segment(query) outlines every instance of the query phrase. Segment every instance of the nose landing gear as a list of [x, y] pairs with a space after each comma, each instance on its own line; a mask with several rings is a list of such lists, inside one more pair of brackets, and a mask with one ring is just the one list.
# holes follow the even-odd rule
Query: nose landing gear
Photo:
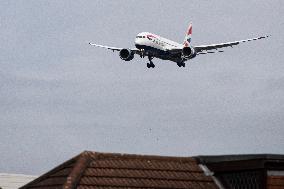
[[144, 58], [146, 54], [144, 49], [141, 49], [140, 52], [140, 57], [143, 58]]

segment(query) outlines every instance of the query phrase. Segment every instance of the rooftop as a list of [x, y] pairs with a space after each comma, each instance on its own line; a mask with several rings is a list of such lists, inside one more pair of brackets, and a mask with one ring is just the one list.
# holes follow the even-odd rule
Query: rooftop
[[48, 189], [63, 188], [67, 189], [71, 188], [86, 189], [94, 188], [105, 189], [121, 189], [125, 188], [130, 189], [140, 189], [144, 188], [153, 189], [178, 189], [188, 188], [197, 189], [217, 189], [218, 187], [210, 176], [206, 176], [194, 158], [188, 157], [165, 157], [155, 156], [133, 155], [123, 154], [101, 153], [87, 151], [82, 153], [50, 171], [42, 176], [21, 188], [22, 189], [35, 188], [43, 188]]

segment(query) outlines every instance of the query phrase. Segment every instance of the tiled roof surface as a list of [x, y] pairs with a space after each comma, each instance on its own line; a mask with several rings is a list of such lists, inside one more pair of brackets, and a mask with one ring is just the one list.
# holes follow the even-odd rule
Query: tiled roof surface
[[284, 189], [284, 176], [268, 176], [267, 181], [267, 188], [270, 189]]
[[85, 189], [150, 189], [218, 189], [211, 177], [205, 176], [203, 171], [200, 168], [196, 160], [192, 158], [170, 157], [148, 156], [133, 155], [113, 154], [90, 152], [83, 152], [82, 154], [70, 160], [49, 172], [23, 187], [22, 189], [36, 188], [51, 189], [63, 188], [66, 189], [72, 188]]
[[62, 189], [63, 186], [66, 182], [68, 177], [75, 165], [78, 157], [76, 157], [55, 168], [49, 172], [41, 176], [33, 181], [22, 187], [20, 188], [24, 188], [43, 189]]

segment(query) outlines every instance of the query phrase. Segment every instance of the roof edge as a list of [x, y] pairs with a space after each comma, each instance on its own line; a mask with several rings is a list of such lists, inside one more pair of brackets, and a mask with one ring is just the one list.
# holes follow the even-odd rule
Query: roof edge
[[40, 176], [34, 180], [30, 182], [19, 188], [20, 189], [25, 189], [29, 187], [29, 185], [34, 184], [36, 184], [47, 178], [48, 176], [60, 170], [60, 169], [73, 162], [73, 161], [77, 161], [78, 157], [79, 159], [80, 154], [66, 161], [54, 168], [49, 171], [41, 176]]
[[194, 157], [198, 162], [203, 164], [210, 163], [230, 162], [237, 161], [257, 160], [283, 160], [284, 162], [284, 155], [278, 154], [235, 154], [231, 155], [206, 155], [196, 156]]

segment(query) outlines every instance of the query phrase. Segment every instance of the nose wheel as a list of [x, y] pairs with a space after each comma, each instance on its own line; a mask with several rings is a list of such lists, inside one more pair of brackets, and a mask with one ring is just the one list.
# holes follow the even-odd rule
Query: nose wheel
[[140, 52], [140, 57], [143, 58], [144, 58], [146, 54], [144, 49], [141, 49]]

